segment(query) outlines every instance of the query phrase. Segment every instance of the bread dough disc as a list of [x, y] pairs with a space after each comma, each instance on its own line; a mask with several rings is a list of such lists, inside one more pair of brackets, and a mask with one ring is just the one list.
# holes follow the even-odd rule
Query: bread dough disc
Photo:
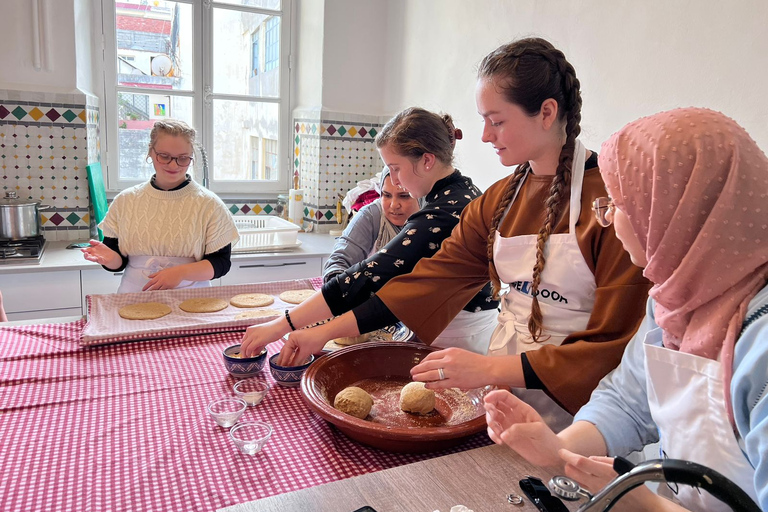
[[411, 382], [404, 386], [401, 391], [400, 398], [400, 409], [407, 412], [422, 414], [427, 414], [433, 411], [435, 406], [435, 391], [425, 388], [424, 382]]
[[226, 300], [214, 298], [194, 298], [183, 301], [179, 306], [181, 310], [192, 313], [208, 313], [220, 311], [228, 307], [228, 303]]
[[370, 333], [365, 333], [358, 336], [345, 337], [339, 338], [332, 340], [334, 342], [338, 345], [345, 346], [352, 345], [360, 343], [367, 341], [370, 337]]
[[338, 410], [363, 420], [371, 411], [373, 404], [373, 399], [366, 391], [358, 387], [352, 386], [344, 389], [337, 394], [334, 400], [334, 407]]
[[316, 290], [305, 289], [303, 290], [291, 290], [283, 292], [279, 295], [280, 299], [285, 302], [295, 304], [299, 304], [306, 300], [316, 293]]
[[274, 303], [274, 298], [270, 295], [258, 293], [251, 293], [247, 294], [240, 294], [235, 296], [230, 299], [230, 304], [236, 307], [245, 308], [261, 307], [270, 305], [270, 304]]
[[118, 312], [120, 317], [131, 320], [150, 320], [162, 317], [172, 312], [171, 307], [165, 304], [156, 302], [150, 302], [146, 303], [138, 303], [122, 307]]
[[241, 319], [254, 318], [260, 318], [274, 316], [280, 316], [280, 311], [273, 309], [262, 309], [260, 310], [255, 310], [242, 312], [236, 315], [235, 318], [237, 320]]

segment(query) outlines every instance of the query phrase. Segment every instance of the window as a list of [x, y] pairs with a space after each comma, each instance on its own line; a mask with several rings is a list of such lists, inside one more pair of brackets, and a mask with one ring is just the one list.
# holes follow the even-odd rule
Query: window
[[264, 173], [265, 179], [271, 179], [278, 174], [278, 140], [264, 139], [264, 161], [265, 159], [264, 168]]
[[[206, 148], [208, 155], [208, 187], [219, 194], [275, 193], [289, 189], [292, 140], [289, 99], [289, 74], [290, 8], [293, 0], [102, 0], [104, 17], [106, 110], [107, 128], [105, 139], [108, 189], [117, 191], [148, 179], [154, 172], [151, 163], [146, 162], [150, 130], [157, 119], [172, 118], [181, 119], [196, 128], [199, 142]], [[202, 159], [197, 157], [194, 170], [198, 182], [202, 182]]]
[[257, 76], [259, 71], [260, 49], [260, 37], [261, 35], [260, 30], [256, 30], [252, 35], [252, 76]]
[[259, 137], [252, 137], [250, 138], [251, 142], [250, 148], [251, 156], [251, 180], [264, 179], [261, 170], [260, 160], [259, 160], [261, 140]]
[[279, 18], [272, 17], [266, 23], [266, 37], [265, 50], [265, 71], [269, 71], [276, 68], [279, 62]]

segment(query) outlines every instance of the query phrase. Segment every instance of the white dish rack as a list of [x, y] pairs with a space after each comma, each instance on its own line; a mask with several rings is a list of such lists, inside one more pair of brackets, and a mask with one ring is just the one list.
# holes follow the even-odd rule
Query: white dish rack
[[239, 242], [233, 247], [233, 252], [248, 252], [282, 250], [298, 247], [302, 243], [297, 238], [300, 227], [279, 217], [266, 215], [248, 217], [234, 217], [234, 221], [240, 237]]

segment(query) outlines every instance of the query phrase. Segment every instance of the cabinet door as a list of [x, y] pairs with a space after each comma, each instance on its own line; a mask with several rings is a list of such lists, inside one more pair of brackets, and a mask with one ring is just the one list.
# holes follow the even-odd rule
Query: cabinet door
[[116, 293], [122, 278], [123, 272], [116, 273], [107, 271], [100, 267], [99, 268], [89, 269], [80, 271], [82, 296], [82, 304], [85, 311], [85, 295], [106, 294]]
[[259, 283], [284, 280], [308, 278], [321, 276], [321, 257], [310, 257], [312, 258], [290, 260], [274, 259], [257, 259], [233, 263], [229, 273], [221, 277], [221, 286], [238, 284]]
[[3, 305], [10, 319], [47, 318], [76, 315], [81, 314], [80, 279], [80, 272], [76, 270], [68, 271], [55, 271], [32, 273], [0, 274], [0, 289], [3, 295]]

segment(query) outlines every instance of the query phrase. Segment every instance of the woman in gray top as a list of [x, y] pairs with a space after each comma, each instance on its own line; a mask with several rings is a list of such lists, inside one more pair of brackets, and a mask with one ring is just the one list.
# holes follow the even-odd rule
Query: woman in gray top
[[380, 184], [381, 197], [361, 209], [353, 218], [336, 242], [333, 251], [324, 267], [323, 280], [327, 282], [356, 264], [364, 260], [384, 246], [398, 234], [409, 217], [419, 209], [419, 202], [400, 186], [395, 186], [389, 176], [389, 171], [386, 167], [382, 172]]

